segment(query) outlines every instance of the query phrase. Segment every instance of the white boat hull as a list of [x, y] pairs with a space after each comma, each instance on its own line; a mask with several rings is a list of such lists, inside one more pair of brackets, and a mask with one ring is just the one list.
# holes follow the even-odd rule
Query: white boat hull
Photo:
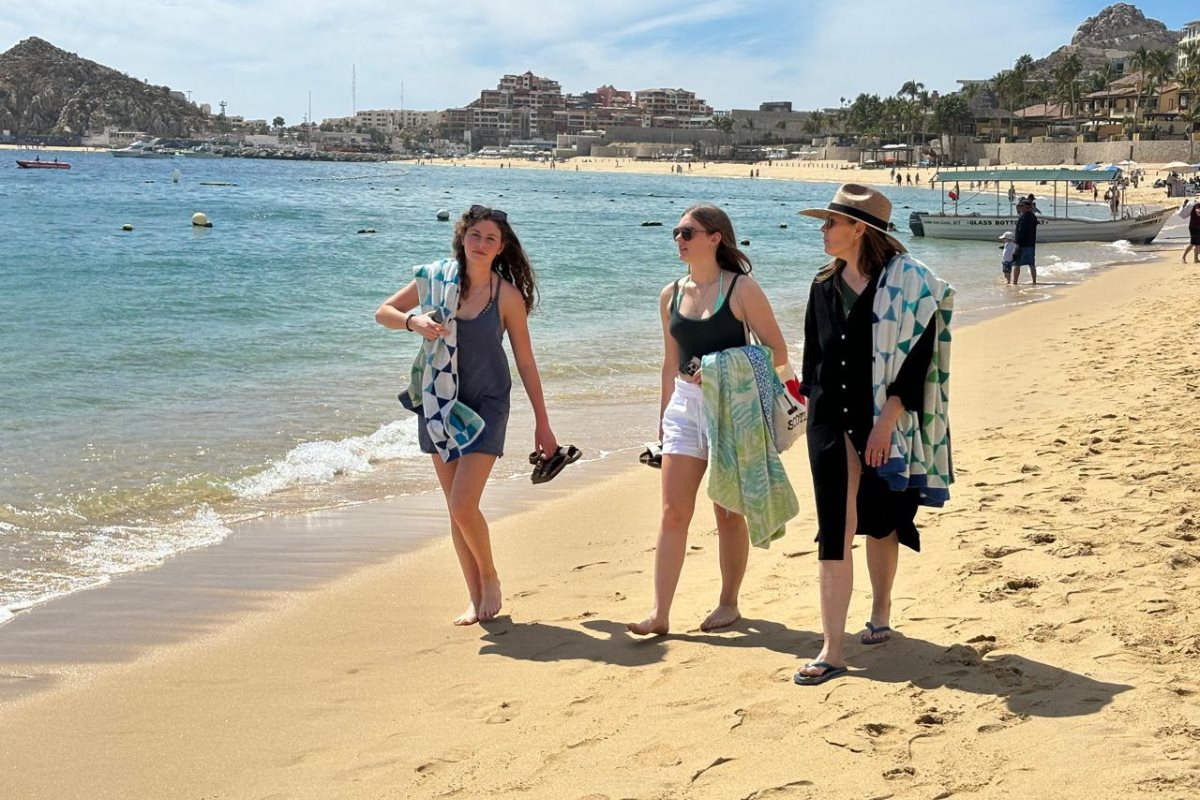
[[[1037, 232], [1037, 243], [1072, 242], [1111, 242], [1126, 240], [1135, 243], [1149, 243], [1155, 238], [1175, 209], [1165, 208], [1137, 216], [1113, 220], [1100, 220], [1077, 218], [1040, 217]], [[1015, 231], [1017, 217], [1013, 215], [946, 215], [915, 211], [910, 217], [910, 227], [914, 235], [942, 239], [973, 240], [996, 242], [1004, 231]]]
[[111, 155], [118, 158], [130, 158], [157, 159], [170, 158], [171, 154], [156, 151], [146, 150], [110, 150]]

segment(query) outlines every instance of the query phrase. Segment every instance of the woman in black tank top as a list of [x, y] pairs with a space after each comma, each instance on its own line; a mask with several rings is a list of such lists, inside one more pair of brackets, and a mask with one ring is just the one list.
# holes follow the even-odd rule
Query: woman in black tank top
[[[665, 340], [658, 436], [662, 444], [662, 513], [655, 558], [655, 604], [647, 619], [627, 627], [638, 635], [668, 633], [670, 608], [684, 560], [687, 533], [707, 464], [707, 445], [700, 387], [702, 376], [694, 367], [704, 355], [747, 345], [747, 327], [773, 352], [776, 367], [787, 363], [787, 346], [769, 303], [760, 286], [750, 276], [751, 262], [739, 248], [729, 217], [716, 206], [700, 205], [687, 210], [673, 232], [679, 258], [688, 265], [688, 275], [666, 286], [660, 295], [660, 312]], [[749, 538], [744, 517], [714, 504], [719, 538], [722, 587], [717, 607], [700, 626], [703, 631], [730, 626], [740, 617], [737, 600], [748, 558]]]

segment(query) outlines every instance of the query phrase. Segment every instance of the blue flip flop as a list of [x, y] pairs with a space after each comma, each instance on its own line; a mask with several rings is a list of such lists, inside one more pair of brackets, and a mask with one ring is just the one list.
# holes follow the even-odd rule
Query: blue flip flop
[[[868, 630], [860, 639], [860, 643], [864, 645], [878, 645], [890, 640], [891, 636], [892, 630], [889, 626], [874, 626], [870, 621], [866, 621], [865, 626]], [[889, 634], [881, 639], [872, 639], [866, 637], [870, 636], [877, 636], [884, 633]]]
[[802, 675], [798, 670], [794, 677], [794, 682], [798, 685], [819, 685], [831, 679], [848, 673], [847, 667], [836, 667], [824, 661], [815, 661], [806, 665], [801, 669], [806, 668], [819, 667], [824, 669], [825, 671], [818, 675], [812, 676]]

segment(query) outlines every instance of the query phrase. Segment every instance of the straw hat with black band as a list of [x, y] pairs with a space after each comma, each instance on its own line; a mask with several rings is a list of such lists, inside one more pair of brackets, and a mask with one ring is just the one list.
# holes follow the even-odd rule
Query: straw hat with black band
[[859, 184], [848, 183], [839, 187], [832, 200], [825, 209], [808, 209], [798, 212], [799, 214], [824, 220], [836, 215], [860, 222], [884, 235], [900, 253], [906, 253], [907, 249], [888, 229], [892, 207], [890, 200], [878, 190]]

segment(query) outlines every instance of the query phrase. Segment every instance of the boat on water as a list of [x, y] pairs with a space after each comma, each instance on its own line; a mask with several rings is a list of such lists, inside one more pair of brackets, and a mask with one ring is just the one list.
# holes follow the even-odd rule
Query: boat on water
[[125, 148], [111, 149], [108, 152], [115, 157], [122, 158], [171, 158], [173, 153], [157, 146], [158, 139], [148, 142], [134, 142]]
[[212, 159], [223, 158], [222, 154], [214, 152], [201, 146], [199, 146], [189, 149], [180, 150], [175, 153], [176, 156], [184, 158], [207, 159]]
[[42, 161], [38, 159], [31, 161], [18, 159], [16, 162], [19, 168], [28, 169], [70, 169], [70, 163], [55, 160], [53, 161]]
[[[1037, 242], [1111, 242], [1126, 240], [1132, 243], [1147, 244], [1153, 241], [1176, 208], [1171, 207], [1131, 210], [1122, 202], [1122, 215], [1115, 219], [1069, 217], [1069, 185], [1064, 191], [1063, 216], [1058, 216], [1058, 184], [1114, 183], [1121, 176], [1121, 169], [1115, 167], [1107, 169], [1057, 168], [1045, 169], [994, 169], [941, 171], [932, 178], [934, 184], [961, 186], [969, 183], [994, 182], [996, 187], [996, 213], [960, 213], [961, 189], [943, 193], [942, 212], [913, 211], [909, 219], [910, 230], [918, 237], [995, 242], [1003, 232], [1014, 230], [1018, 216], [1001, 190], [1001, 182], [1011, 183], [1021, 181], [1054, 184], [1052, 214], [1038, 214]], [[949, 196], [954, 207], [947, 212], [945, 199]]]

